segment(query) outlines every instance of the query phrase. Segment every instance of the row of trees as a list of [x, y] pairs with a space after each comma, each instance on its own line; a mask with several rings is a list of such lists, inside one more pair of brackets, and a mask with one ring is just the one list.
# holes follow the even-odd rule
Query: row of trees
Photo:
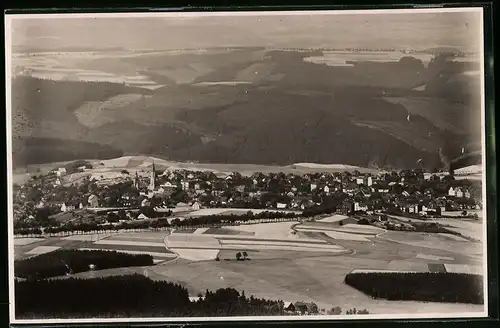
[[479, 275], [456, 273], [438, 272], [404, 273], [382, 272], [372, 272], [368, 273], [349, 273], [345, 278], [345, 283], [367, 294], [372, 297], [393, 300], [413, 301], [436, 302], [463, 303], [484, 304], [483, 291], [483, 278]]
[[162, 281], [153, 281], [141, 275], [128, 275], [102, 278], [86, 279], [73, 279], [26, 281], [16, 281], [15, 292], [16, 318], [72, 318], [76, 317], [85, 318], [108, 317], [165, 317], [216, 316], [250, 316], [284, 315], [284, 305], [283, 301], [277, 301], [248, 297], [232, 288], [220, 289], [214, 292], [207, 291], [204, 298], [200, 298], [197, 302], [190, 302], [187, 289], [180, 285]]
[[[48, 227], [44, 229], [45, 233], [50, 234], [80, 232], [85, 233], [90, 233], [102, 231], [143, 229], [152, 229], [156, 230], [171, 227], [181, 228], [182, 227], [200, 227], [230, 225], [238, 221], [242, 223], [255, 220], [261, 222], [276, 222], [290, 220], [294, 219], [300, 216], [300, 214], [283, 212], [263, 212], [256, 214], [250, 211], [244, 215], [238, 215], [234, 214], [226, 215], [213, 215], [194, 217], [186, 220], [174, 219], [169, 223], [168, 218], [158, 218], [150, 220], [130, 221], [121, 222], [115, 225], [100, 225], [93, 221], [91, 222], [76, 223], [70, 222], [58, 227]], [[17, 235], [25, 235], [40, 234], [43, 232], [38, 229], [15, 229], [14, 233]]]
[[87, 271], [90, 269], [108, 269], [112, 268], [153, 265], [153, 256], [145, 254], [133, 254], [121, 253], [114, 251], [88, 250], [58, 250], [52, 252], [21, 260], [15, 262], [15, 276], [31, 280], [35, 280]]

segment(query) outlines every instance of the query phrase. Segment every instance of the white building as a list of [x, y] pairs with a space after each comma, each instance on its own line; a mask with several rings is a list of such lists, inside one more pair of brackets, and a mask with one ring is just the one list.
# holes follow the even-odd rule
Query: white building
[[60, 176], [67, 173], [66, 169], [64, 168], [59, 168], [56, 172], [57, 176]]
[[467, 189], [464, 194], [465, 198], [471, 198], [471, 195], [469, 191]]
[[287, 205], [283, 203], [277, 203], [277, 209], [286, 209]]
[[324, 187], [324, 192], [327, 194], [329, 194], [330, 190], [331, 189], [327, 186]]
[[451, 187], [450, 188], [448, 192], [448, 195], [451, 196], [456, 196], [457, 194], [455, 188]]
[[201, 206], [200, 203], [196, 202], [194, 202], [191, 207], [192, 207], [193, 210], [200, 210]]
[[356, 178], [356, 184], [361, 185], [364, 183], [364, 178], [362, 177], [358, 177], [360, 178]]
[[61, 211], [64, 212], [70, 211], [75, 209], [76, 208], [72, 205], [66, 205], [64, 202], [61, 206]]
[[99, 206], [98, 197], [95, 195], [93, 194], [89, 196], [88, 201], [89, 207], [94, 208], [98, 207]]
[[372, 186], [373, 184], [373, 180], [371, 176], [370, 175], [367, 179], [367, 186]]
[[181, 189], [185, 191], [188, 190], [189, 190], [189, 182], [187, 181], [181, 181]]
[[354, 209], [355, 213], [357, 211], [366, 211], [368, 210], [368, 206], [360, 204], [359, 202], [355, 202], [354, 205]]
[[313, 183], [312, 184], [311, 182], [310, 187], [311, 192], [317, 189], [317, 184]]
[[461, 188], [457, 188], [456, 193], [456, 197], [461, 198], [465, 197], [464, 196], [464, 193], [462, 189]]

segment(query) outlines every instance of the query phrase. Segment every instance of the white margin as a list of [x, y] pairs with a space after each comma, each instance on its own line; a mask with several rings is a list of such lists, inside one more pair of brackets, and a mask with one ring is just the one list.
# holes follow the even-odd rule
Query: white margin
[[428, 13], [471, 12], [482, 12], [482, 7], [429, 8], [417, 8], [408, 9], [381, 9], [359, 10], [325, 10], [267, 11], [243, 11], [239, 12], [233, 11], [203, 12], [164, 12], [152, 11], [148, 12], [126, 13], [64, 13], [60, 14], [56, 13], [44, 14], [28, 14], [18, 15], [20, 17], [14, 17], [15, 15], [9, 15], [16, 19], [46, 19], [61, 18], [65, 19], [84, 18], [137, 18], [141, 17], [146, 18], [158, 17], [167, 18], [194, 18], [198, 17], [253, 16], [293, 16], [316, 15], [352, 15], [389, 14]]
[[[9, 238], [8, 242], [9, 284], [9, 310], [11, 324], [48, 324], [109, 323], [170, 322], [184, 322], [263, 321], [288, 321], [331, 320], [386, 319], [398, 320], [423, 319], [481, 318], [488, 317], [487, 242], [486, 167], [485, 120], [485, 110], [484, 87], [485, 80], [484, 63], [484, 12], [482, 7], [458, 7], [456, 8], [430, 8], [396, 9], [346, 10], [317, 11], [255, 12], [152, 12], [130, 13], [94, 13], [78, 14], [74, 13], [54, 14], [25, 14], [21, 15], [5, 14], [5, 43], [6, 93], [7, 173], [8, 228]], [[173, 318], [169, 317], [149, 318], [117, 318], [109, 319], [105, 318], [91, 319], [15, 319], [14, 290], [14, 257], [13, 214], [12, 151], [11, 72], [12, 46], [10, 29], [12, 19], [50, 19], [57, 18], [61, 19], [88, 18], [150, 18], [154, 17], [175, 18], [236, 16], [278, 16], [311, 15], [352, 15], [387, 14], [448, 13], [450, 12], [478, 12], [483, 13], [480, 20], [481, 28], [481, 87], [482, 143], [482, 162], [483, 174], [482, 183], [483, 211], [483, 239], [484, 297], [485, 301], [483, 312], [463, 312], [458, 318], [450, 313], [438, 314], [434, 313], [430, 314], [401, 313], [396, 315], [321, 315], [299, 316], [207, 317], [186, 317]]]

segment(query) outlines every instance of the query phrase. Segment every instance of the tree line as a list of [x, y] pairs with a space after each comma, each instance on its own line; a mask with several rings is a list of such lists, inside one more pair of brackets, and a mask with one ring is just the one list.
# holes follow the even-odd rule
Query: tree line
[[[245, 223], [250, 221], [271, 222], [276, 222], [295, 219], [301, 216], [295, 213], [279, 212], [270, 212], [268, 211], [255, 214], [251, 211], [242, 215], [233, 214], [223, 215], [210, 215], [194, 217], [184, 220], [177, 218], [170, 221], [168, 217], [164, 217], [148, 220], [144, 220], [119, 222], [113, 225], [101, 225], [94, 221], [77, 223], [70, 222], [58, 227], [46, 227], [43, 232], [47, 234], [70, 233], [75, 232], [90, 233], [102, 231], [132, 230], [135, 229], [152, 229], [157, 230], [172, 227], [176, 228], [187, 227], [214, 226], [218, 226], [234, 224], [237, 222]], [[24, 229], [14, 229], [14, 234], [24, 236], [37, 235], [41, 235], [43, 231], [37, 228], [33, 229], [32, 228]]]
[[64, 275], [88, 271], [92, 269], [98, 270], [123, 267], [142, 266], [149, 266], [154, 264], [152, 255], [143, 254], [130, 254], [113, 251], [89, 250], [58, 250], [56, 251], [17, 261], [14, 266], [15, 276], [31, 280], [35, 280]]
[[371, 272], [369, 273], [349, 273], [345, 278], [345, 283], [365, 293], [372, 297], [390, 300], [437, 302], [461, 303], [484, 304], [483, 291], [483, 281], [482, 276], [462, 273], [436, 272], [405, 273], [381, 272]]
[[208, 316], [257, 316], [284, 315], [284, 302], [256, 298], [252, 296], [248, 297], [232, 288], [219, 289], [215, 292], [207, 291], [204, 297], [195, 302], [190, 301], [187, 289], [178, 284], [162, 281], [154, 281], [141, 275], [116, 276], [103, 278], [79, 279], [72, 278], [57, 280], [15, 281], [15, 305], [17, 318], [57, 318], [136, 317], [185, 317]]

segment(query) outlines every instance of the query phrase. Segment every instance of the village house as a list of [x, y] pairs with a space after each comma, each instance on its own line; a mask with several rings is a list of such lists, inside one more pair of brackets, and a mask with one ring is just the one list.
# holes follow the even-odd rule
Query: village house
[[191, 204], [191, 208], [194, 210], [200, 210], [201, 208], [201, 206], [199, 202], [196, 201]]
[[65, 212], [75, 210], [75, 206], [72, 204], [63, 203], [61, 206], [61, 212]]
[[466, 190], [464, 193], [464, 197], [467, 198], [471, 198], [471, 195], [469, 190]]
[[149, 199], [146, 198], [142, 200], [141, 203], [141, 207], [146, 207], [151, 205], [151, 203]]
[[456, 191], [456, 197], [461, 198], [465, 197], [464, 196], [464, 193], [462, 189], [463, 188], [457, 188]]
[[181, 189], [184, 191], [190, 190], [189, 189], [189, 181], [186, 181], [184, 180], [180, 182]]
[[57, 176], [60, 176], [67, 173], [67, 172], [66, 168], [62, 167], [63, 168], [59, 168], [56, 172]]
[[311, 192], [317, 189], [317, 184], [313, 183], [311, 183], [310, 186], [310, 190]]
[[354, 212], [364, 211], [362, 212], [364, 212], [368, 210], [368, 206], [366, 204], [358, 202], [355, 202], [354, 205]]
[[286, 301], [288, 302], [284, 302], [284, 311], [287, 313], [291, 314], [295, 314], [297, 311], [293, 303]]
[[99, 201], [98, 196], [97, 196], [93, 194], [91, 195], [90, 195], [87, 202], [88, 202], [89, 207], [94, 208], [100, 207], [99, 206]]
[[451, 187], [450, 187], [448, 191], [448, 196], [456, 197], [455, 196], [457, 195], [456, 192], [455, 188]]
[[285, 209], [287, 208], [287, 204], [283, 203], [279, 203], [278, 201], [277, 206], [276, 204], [277, 209]]

